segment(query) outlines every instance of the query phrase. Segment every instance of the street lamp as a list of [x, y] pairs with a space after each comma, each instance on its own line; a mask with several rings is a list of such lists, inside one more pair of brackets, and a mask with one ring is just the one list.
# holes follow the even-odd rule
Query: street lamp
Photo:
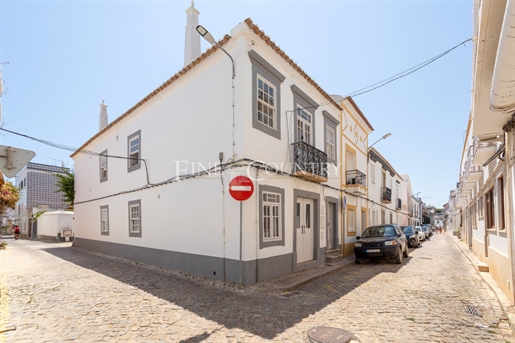
[[393, 134], [390, 133], [387, 133], [371, 145], [368, 148], [369, 151], [371, 147], [372, 149], [372, 146], [379, 142], [380, 141], [389, 137]]
[[234, 80], [235, 76], [235, 63], [231, 55], [220, 45], [216, 42], [211, 34], [201, 25], [197, 25], [196, 30], [204, 39], [210, 43], [210, 44], [215, 45], [219, 48], [231, 59], [232, 65], [232, 77]]

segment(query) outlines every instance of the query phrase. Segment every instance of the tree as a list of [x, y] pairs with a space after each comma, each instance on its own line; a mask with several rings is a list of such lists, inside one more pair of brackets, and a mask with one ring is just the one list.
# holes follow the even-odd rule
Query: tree
[[20, 196], [18, 188], [14, 186], [11, 182], [8, 181], [0, 185], [0, 215], [4, 214], [7, 209], [14, 209], [18, 200], [19, 200]]
[[64, 194], [64, 198], [65, 202], [69, 205], [68, 209], [73, 210], [74, 206], [75, 191], [74, 188], [74, 175], [73, 171], [67, 170], [63, 170], [63, 173], [56, 173], [52, 174], [58, 179], [56, 185], [59, 189], [55, 192], [61, 192]]

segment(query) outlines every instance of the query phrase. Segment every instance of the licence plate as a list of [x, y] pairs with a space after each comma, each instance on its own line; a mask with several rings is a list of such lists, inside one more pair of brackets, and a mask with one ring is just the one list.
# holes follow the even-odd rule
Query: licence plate
[[365, 251], [368, 253], [377, 253], [381, 251], [380, 249], [369, 249]]

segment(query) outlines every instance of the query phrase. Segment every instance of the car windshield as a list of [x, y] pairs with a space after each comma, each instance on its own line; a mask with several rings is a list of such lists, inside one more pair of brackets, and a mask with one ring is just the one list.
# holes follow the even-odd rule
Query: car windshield
[[407, 226], [403, 228], [404, 233], [409, 234], [414, 234], [414, 230], [413, 227], [409, 226]]
[[362, 238], [381, 237], [395, 237], [396, 235], [394, 227], [388, 226], [379, 226], [375, 227], [370, 227], [365, 230], [362, 236]]

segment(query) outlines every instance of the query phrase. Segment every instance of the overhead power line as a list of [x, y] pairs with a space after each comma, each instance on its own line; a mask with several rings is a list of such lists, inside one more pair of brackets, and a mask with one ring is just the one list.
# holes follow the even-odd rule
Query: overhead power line
[[395, 75], [383, 80], [369, 86], [348, 94], [344, 97], [348, 96], [355, 97], [367, 93], [384, 86], [394, 81], [404, 77], [413, 73], [436, 61], [458, 47], [472, 40], [472, 37], [466, 40], [443, 52], [415, 66]]

